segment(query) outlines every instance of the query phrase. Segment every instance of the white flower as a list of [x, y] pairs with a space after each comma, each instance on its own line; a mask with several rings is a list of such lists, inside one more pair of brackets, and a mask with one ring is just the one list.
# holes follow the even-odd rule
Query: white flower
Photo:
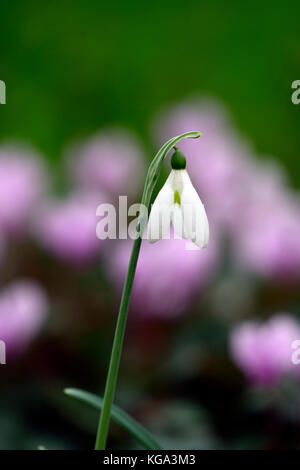
[[151, 244], [168, 235], [171, 221], [173, 223], [175, 235], [182, 238], [189, 239], [195, 243], [198, 247], [203, 248], [207, 246], [209, 238], [209, 227], [207, 217], [204, 206], [199, 197], [193, 185], [185, 168], [185, 159], [181, 152], [176, 150], [171, 161], [173, 168], [167, 180], [154, 201], [150, 215], [148, 225], [147, 238]]

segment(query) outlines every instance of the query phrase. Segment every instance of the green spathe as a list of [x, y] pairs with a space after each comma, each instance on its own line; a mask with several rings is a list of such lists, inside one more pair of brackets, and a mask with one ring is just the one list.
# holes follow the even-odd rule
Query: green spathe
[[177, 149], [175, 149], [175, 151], [172, 156], [171, 161], [171, 163], [172, 169], [177, 170], [184, 170], [186, 167], [186, 161], [185, 157], [182, 152], [181, 152]]

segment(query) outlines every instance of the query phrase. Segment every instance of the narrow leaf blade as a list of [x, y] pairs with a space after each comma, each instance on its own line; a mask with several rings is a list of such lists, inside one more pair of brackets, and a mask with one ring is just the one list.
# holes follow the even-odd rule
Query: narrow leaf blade
[[[141, 443], [146, 449], [151, 450], [162, 450], [162, 447], [160, 445], [147, 429], [145, 428], [139, 423], [119, 407], [115, 405], [112, 406], [111, 415], [112, 419], [123, 427]], [[79, 389], [72, 388], [68, 388], [64, 390], [65, 394], [72, 397], [84, 402], [85, 403], [98, 410], [102, 410], [103, 399], [89, 392]]]

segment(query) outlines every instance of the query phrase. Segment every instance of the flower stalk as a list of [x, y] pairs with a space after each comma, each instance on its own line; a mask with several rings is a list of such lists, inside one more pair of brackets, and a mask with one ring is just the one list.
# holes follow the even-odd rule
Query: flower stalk
[[[107, 439], [110, 420], [111, 410], [114, 398], [123, 343], [127, 320], [128, 311], [131, 293], [142, 240], [142, 236], [147, 219], [147, 213], [140, 211], [136, 232], [136, 238], [134, 242], [131, 254], [127, 273], [123, 289], [118, 317], [106, 383], [102, 410], [99, 420], [96, 439], [95, 450], [105, 450]], [[162, 146], [150, 164], [145, 183], [141, 203], [141, 207], [145, 206], [149, 212], [152, 194], [154, 188], [161, 170], [163, 162], [168, 152], [181, 140], [187, 138], [197, 138], [201, 136], [201, 132], [197, 131], [183, 133], [171, 139]]]

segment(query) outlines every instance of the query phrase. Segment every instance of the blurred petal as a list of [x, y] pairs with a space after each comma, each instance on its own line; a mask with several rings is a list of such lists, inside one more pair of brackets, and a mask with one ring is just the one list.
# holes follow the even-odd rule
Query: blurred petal
[[[219, 261], [219, 242], [213, 239], [206, 250], [187, 251], [186, 246], [186, 240], [176, 239], [172, 236], [170, 240], [163, 240], [153, 245], [146, 243], [141, 251], [132, 293], [131, 305], [136, 318], [154, 317], [167, 318], [173, 318], [184, 313], [189, 306], [195, 294], [200, 293], [210, 281]], [[106, 260], [111, 277], [117, 288], [121, 291], [128, 266], [132, 244], [130, 240], [116, 243], [116, 249], [111, 253], [107, 254]]]
[[36, 236], [42, 245], [60, 259], [65, 262], [81, 266], [88, 264], [97, 258], [102, 246], [103, 242], [97, 238], [96, 233], [97, 220], [96, 215], [96, 209], [100, 202], [106, 200], [105, 194], [88, 194], [81, 191], [71, 194], [66, 199], [49, 201], [42, 207], [38, 215], [36, 225]]
[[232, 359], [250, 381], [263, 385], [267, 385], [277, 383], [283, 376], [294, 373], [299, 374], [298, 369], [293, 367], [291, 359], [291, 346], [293, 341], [299, 339], [300, 331], [300, 325], [290, 314], [281, 313], [273, 316], [266, 322], [262, 324], [252, 321], [246, 321], [235, 327], [232, 331], [230, 337], [230, 350]]
[[90, 138], [78, 146], [75, 146], [69, 149], [67, 159], [70, 172], [74, 181], [79, 188], [97, 191], [100, 188], [108, 194], [113, 199], [125, 194], [131, 197], [139, 190], [143, 180], [144, 162], [144, 155], [141, 144], [135, 135], [125, 129], [119, 128], [109, 128]]
[[39, 331], [46, 319], [49, 307], [47, 295], [42, 286], [35, 281], [28, 279], [20, 279], [12, 282], [0, 290], [0, 326], [1, 340], [5, 341], [9, 353], [13, 353], [22, 352], [25, 348]]
[[45, 169], [40, 156], [34, 152], [25, 148], [19, 148], [14, 146], [0, 147], [0, 232], [15, 236], [23, 235], [30, 223], [36, 207], [45, 191], [46, 183], [46, 178]]

